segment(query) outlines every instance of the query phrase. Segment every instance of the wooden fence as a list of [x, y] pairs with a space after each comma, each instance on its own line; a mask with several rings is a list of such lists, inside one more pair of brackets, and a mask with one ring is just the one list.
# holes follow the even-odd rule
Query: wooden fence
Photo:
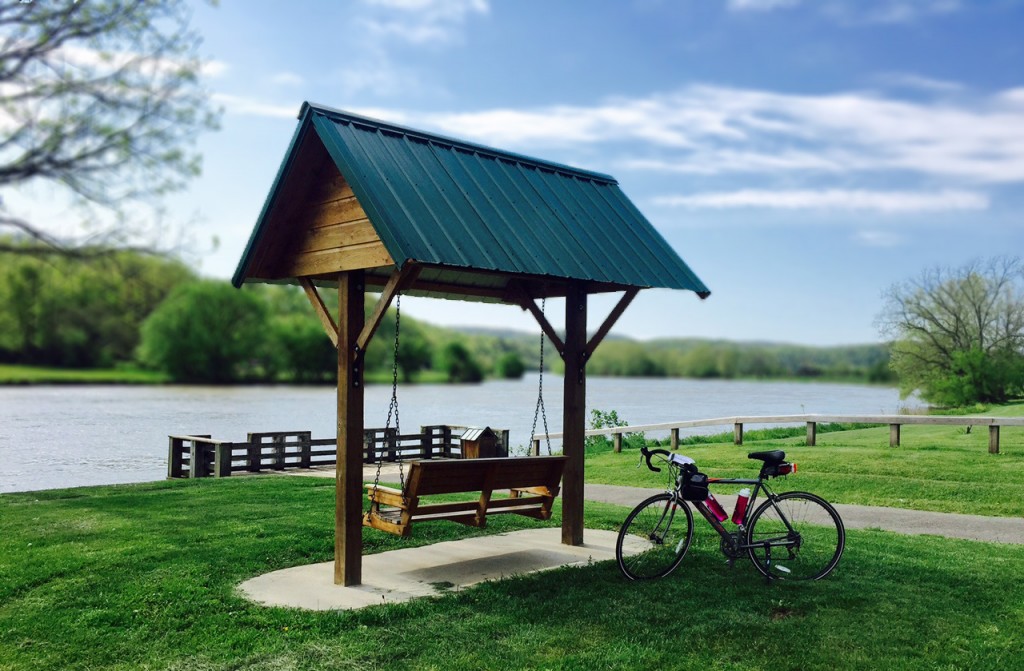
[[[895, 447], [900, 445], [902, 425], [917, 425], [987, 426], [989, 430], [989, 453], [999, 454], [1000, 427], [1024, 427], [1024, 417], [960, 416], [890, 415], [865, 416], [860, 415], [787, 415], [783, 416], [739, 416], [586, 430], [585, 436], [611, 435], [615, 452], [621, 451], [622, 436], [626, 434], [651, 431], [670, 431], [671, 450], [678, 449], [680, 429], [732, 425], [735, 445], [743, 445], [744, 424], [806, 424], [806, 444], [813, 447], [816, 443], [817, 425], [821, 423], [834, 423], [888, 425], [890, 429], [890, 446]], [[540, 442], [546, 437], [543, 433], [531, 437], [534, 454], [540, 454]], [[547, 438], [554, 439], [563, 438], [563, 433], [549, 433]]]
[[[215, 439], [208, 435], [170, 435], [168, 451], [168, 478], [225, 477], [237, 472], [255, 472], [336, 465], [336, 438], [314, 439], [309, 431], [249, 433], [245, 442], [233, 442]], [[364, 463], [391, 462], [413, 459], [458, 458], [462, 456], [459, 438], [467, 427], [442, 425], [420, 427], [420, 434], [399, 434], [393, 429], [368, 429], [364, 431]], [[496, 430], [504, 445], [508, 446], [509, 434], [508, 430]]]

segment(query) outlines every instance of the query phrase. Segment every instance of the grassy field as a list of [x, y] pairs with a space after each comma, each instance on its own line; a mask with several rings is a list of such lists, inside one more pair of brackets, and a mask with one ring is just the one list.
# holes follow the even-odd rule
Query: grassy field
[[[1000, 455], [988, 454], [988, 427], [977, 427], [968, 434], [965, 427], [903, 426], [900, 447], [890, 448], [888, 426], [818, 434], [817, 447], [806, 447], [802, 428], [795, 437], [751, 441], [749, 432], [743, 446], [733, 445], [731, 433], [717, 435], [717, 442], [682, 445], [679, 451], [695, 459], [702, 470], [717, 477], [754, 477], [758, 464], [746, 457], [754, 450], [783, 449], [799, 466], [798, 474], [774, 481], [778, 490], [797, 489], [814, 492], [833, 502], [997, 516], [1024, 517], [1024, 428], [1002, 428]], [[608, 450], [590, 454], [586, 464], [587, 481], [610, 484], [657, 487], [667, 484], [662, 476], [637, 467], [639, 452], [626, 450], [617, 455]], [[1024, 416], [1024, 403], [990, 409], [987, 413], [1002, 416]]]
[[[702, 534], [678, 571], [664, 580], [642, 584], [626, 582], [612, 562], [504, 580], [438, 598], [353, 612], [319, 613], [256, 606], [238, 597], [234, 587], [245, 578], [287, 566], [330, 560], [332, 549], [333, 481], [311, 478], [256, 477], [225, 480], [183, 481], [0, 495], [0, 669], [234, 669], [632, 669], [654, 668], [764, 670], [927, 669], [1006, 670], [1024, 659], [1024, 547], [900, 535], [876, 531], [850, 531], [845, 559], [829, 579], [815, 584], [765, 584], [746, 562], [728, 570], [713, 538]], [[410, 542], [366, 529], [367, 553], [482, 532], [444, 522], [419, 524]], [[587, 504], [587, 525], [614, 529], [627, 512], [617, 507]], [[541, 524], [499, 516], [488, 533]]]
[[75, 369], [51, 368], [4, 364], [0, 364], [0, 385], [37, 384], [153, 384], [164, 383], [168, 381], [167, 375], [157, 372], [126, 368], [104, 369]]

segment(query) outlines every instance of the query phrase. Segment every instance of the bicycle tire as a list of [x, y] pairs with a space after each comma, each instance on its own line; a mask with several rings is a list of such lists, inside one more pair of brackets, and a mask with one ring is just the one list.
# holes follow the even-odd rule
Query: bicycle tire
[[635, 507], [627, 517], [619, 532], [616, 544], [616, 558], [620, 569], [627, 578], [634, 580], [659, 578], [668, 574], [678, 566], [689, 548], [693, 534], [693, 516], [687, 503], [667, 492], [650, 497]]
[[[799, 580], [819, 580], [832, 572], [841, 558], [845, 547], [845, 529], [839, 514], [832, 505], [816, 495], [804, 492], [787, 492], [761, 504], [751, 517], [747, 533], [748, 555], [751, 561], [760, 573], [772, 579]], [[780, 515], [780, 509], [792, 528], [787, 527]]]

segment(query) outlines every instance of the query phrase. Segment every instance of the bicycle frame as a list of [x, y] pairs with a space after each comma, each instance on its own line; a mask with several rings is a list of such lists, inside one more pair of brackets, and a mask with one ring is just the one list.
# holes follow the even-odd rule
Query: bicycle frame
[[[755, 479], [737, 478], [708, 478], [708, 485], [745, 485], [753, 487], [742, 522], [735, 530], [728, 529], [711, 511], [704, 501], [689, 501], [711, 525], [733, 552], [738, 554], [752, 548], [763, 547], [770, 554], [770, 547], [788, 547], [792, 542], [764, 541], [751, 544], [745, 543], [745, 531], [756, 506], [758, 495], [763, 491], [768, 500], [774, 503], [778, 497], [767, 484], [762, 476]], [[775, 505], [775, 510], [791, 534], [796, 534], [795, 530], [781, 508]], [[684, 501], [678, 486], [672, 492], [680, 503]], [[737, 557], [730, 557], [730, 562]]]

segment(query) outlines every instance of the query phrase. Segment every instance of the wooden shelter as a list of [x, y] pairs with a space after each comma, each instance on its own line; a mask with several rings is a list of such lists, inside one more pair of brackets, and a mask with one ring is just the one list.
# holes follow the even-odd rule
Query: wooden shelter
[[[305, 103], [299, 113], [299, 124], [232, 282], [296, 282], [303, 287], [338, 352], [335, 583], [349, 585], [361, 584], [362, 522], [363, 353], [396, 294], [513, 304], [532, 313], [565, 362], [563, 398], [563, 452], [567, 458], [562, 483], [562, 541], [575, 546], [583, 543], [583, 455], [587, 361], [640, 289], [658, 287], [691, 290], [704, 299], [710, 292], [627, 198], [612, 177]], [[587, 296], [599, 292], [623, 292], [620, 301], [588, 340]], [[535, 303], [545, 297], [565, 297], [565, 335], [561, 338]], [[340, 308], [337, 320], [325, 307], [317, 288], [338, 290]], [[363, 318], [366, 287], [376, 287], [382, 294], [369, 318]]]

